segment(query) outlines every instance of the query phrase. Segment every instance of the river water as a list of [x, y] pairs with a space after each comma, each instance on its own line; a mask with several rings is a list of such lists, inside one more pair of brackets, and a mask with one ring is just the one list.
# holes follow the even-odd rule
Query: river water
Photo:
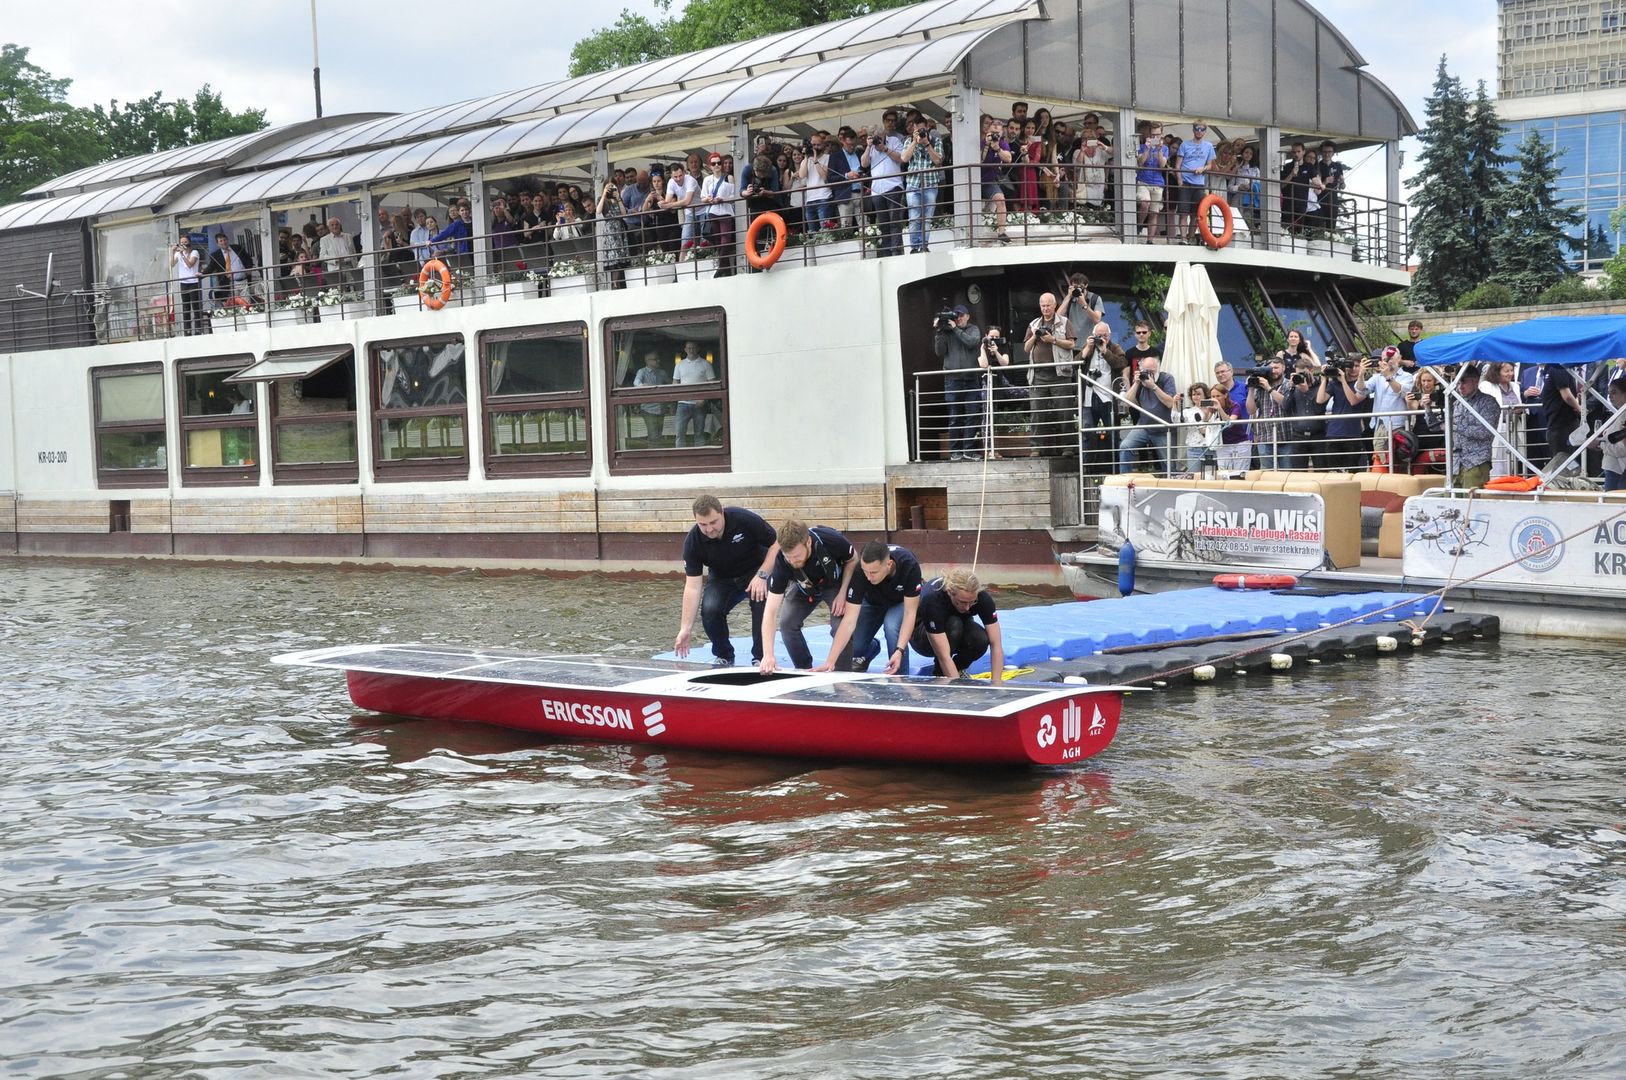
[[1222, 1077], [1617, 1076], [1626, 1074], [1626, 784], [1626, 755], [1605, 680], [1619, 652], [1520, 639], [1134, 698], [1113, 748], [1076, 771], [981, 774], [930, 768], [800, 762], [556, 743], [504, 730], [357, 716], [336, 673], [269, 666], [277, 651], [367, 640], [426, 641], [647, 654], [668, 646], [677, 619], [677, 583], [0, 560], [0, 701], [9, 732], [0, 819], [0, 1075], [39, 1077]]

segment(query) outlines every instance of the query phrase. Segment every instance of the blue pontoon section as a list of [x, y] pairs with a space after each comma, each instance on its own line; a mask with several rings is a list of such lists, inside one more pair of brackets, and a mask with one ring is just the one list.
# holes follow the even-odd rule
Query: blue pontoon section
[[[1083, 602], [1074, 601], [1004, 610], [999, 614], [1008, 665], [1021, 666], [1087, 657], [1111, 648], [1271, 630], [1292, 633], [1312, 630], [1356, 619], [1363, 623], [1395, 622], [1426, 617], [1440, 600], [1420, 593], [1360, 592], [1321, 595], [1311, 592], [1228, 591], [1210, 587]], [[828, 654], [830, 630], [824, 625], [803, 627], [816, 664]], [[737, 664], [748, 664], [752, 649], [748, 637], [733, 638]], [[710, 660], [709, 645], [698, 631], [693, 659]], [[910, 661], [917, 672], [930, 663], [911, 651]], [[780, 665], [788, 667], [790, 662], [779, 640], [777, 652]], [[988, 671], [987, 656], [972, 667], [972, 672]], [[658, 655], [660, 660], [674, 657], [670, 652]]]

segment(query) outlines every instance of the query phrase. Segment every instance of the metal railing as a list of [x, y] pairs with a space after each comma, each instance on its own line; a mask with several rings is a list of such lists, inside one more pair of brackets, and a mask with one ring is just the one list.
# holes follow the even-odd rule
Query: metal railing
[[[1450, 409], [1425, 408], [1413, 410], [1190, 420], [1175, 412], [1168, 421], [1142, 415], [1119, 386], [1074, 373], [1070, 364], [1014, 364], [958, 372], [926, 371], [915, 374], [913, 383], [911, 461], [919, 463], [1056, 457], [1078, 472], [1080, 521], [1055, 521], [1060, 526], [1089, 523], [1098, 507], [1100, 478], [1113, 473], [1148, 472], [1167, 477], [1231, 476], [1258, 469], [1301, 472], [1405, 472], [1446, 476], [1453, 420]], [[1504, 408], [1499, 429], [1519, 455], [1544, 445], [1541, 433], [1527, 422], [1533, 406], [1523, 403]], [[1416, 445], [1411, 460], [1396, 461], [1389, 431], [1409, 431]], [[1326, 425], [1339, 420], [1358, 433], [1332, 437]], [[1492, 461], [1517, 464], [1499, 443]], [[1182, 408], [1191, 408], [1189, 394], [1181, 394]], [[1381, 438], [1374, 429], [1379, 421], [1387, 427]]]
[[[1134, 167], [1106, 166], [1088, 184], [1082, 167], [1018, 164], [946, 166], [934, 170], [937, 181], [877, 197], [869, 179], [799, 188], [751, 199], [737, 198], [720, 214], [706, 207], [641, 211], [619, 217], [539, 224], [526, 233], [479, 231], [429, 244], [453, 273], [453, 305], [541, 297], [551, 293], [651, 285], [685, 278], [746, 272], [745, 240], [750, 222], [770, 208], [786, 219], [789, 234], [779, 267], [990, 245], [1199, 243], [1190, 219], [1167, 204], [1155, 214], [1134, 203], [1136, 180]], [[195, 288], [166, 280], [110, 284], [45, 298], [0, 297], [0, 346], [21, 351], [227, 331], [255, 325], [376, 316], [419, 306], [417, 278], [424, 246], [403, 238], [403, 246], [324, 259], [316, 250], [296, 259], [248, 269], [231, 281], [204, 272]], [[1214, 186], [1232, 208], [1232, 246], [1404, 268], [1406, 206], [1347, 192], [1319, 216], [1298, 218], [1267, 209], [1281, 204], [1281, 184], [1267, 176], [1241, 190], [1217, 178]]]

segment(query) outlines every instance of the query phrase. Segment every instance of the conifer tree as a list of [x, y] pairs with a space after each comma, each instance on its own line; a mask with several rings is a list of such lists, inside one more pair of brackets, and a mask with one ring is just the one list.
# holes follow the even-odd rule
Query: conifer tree
[[1508, 286], [1519, 304], [1528, 304], [1567, 275], [1566, 250], [1578, 246], [1565, 230], [1581, 223], [1583, 215], [1572, 206], [1559, 204], [1554, 192], [1559, 171], [1557, 158], [1538, 132], [1532, 128], [1517, 150], [1517, 174], [1487, 206], [1496, 225], [1492, 239], [1493, 265], [1492, 280]]
[[1432, 92], [1425, 102], [1426, 125], [1420, 134], [1419, 172], [1407, 184], [1413, 189], [1410, 245], [1419, 263], [1411, 291], [1413, 300], [1432, 310], [1446, 307], [1480, 281], [1474, 270], [1479, 257], [1473, 229], [1474, 194], [1469, 174], [1471, 151], [1469, 106], [1460, 80], [1449, 72], [1442, 54]]
[[1512, 159], [1501, 152], [1501, 145], [1507, 133], [1497, 116], [1484, 80], [1479, 80], [1468, 118], [1468, 175], [1472, 198], [1470, 220], [1474, 242], [1474, 259], [1469, 268], [1473, 284], [1478, 284], [1493, 273], [1495, 262], [1494, 238], [1498, 232], [1497, 205], [1507, 183], [1506, 168]]

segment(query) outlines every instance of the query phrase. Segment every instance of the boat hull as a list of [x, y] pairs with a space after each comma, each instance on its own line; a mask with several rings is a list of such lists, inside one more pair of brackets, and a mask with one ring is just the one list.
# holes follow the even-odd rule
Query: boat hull
[[[351, 670], [346, 672], [351, 700], [363, 709], [400, 716], [491, 724], [575, 740], [607, 741], [744, 753], [971, 765], [1068, 765], [1106, 750], [1117, 731], [1121, 709], [1121, 691], [1087, 688], [1000, 716], [932, 708], [872, 709], [846, 705], [810, 706], [767, 700], [746, 701], [619, 690], [504, 684], [460, 679]], [[919, 680], [920, 698], [929, 701], [931, 682]]]

